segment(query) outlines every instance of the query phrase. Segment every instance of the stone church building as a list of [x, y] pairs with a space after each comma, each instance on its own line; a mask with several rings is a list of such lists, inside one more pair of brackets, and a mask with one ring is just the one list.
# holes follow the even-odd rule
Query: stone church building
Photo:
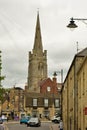
[[41, 33], [40, 22], [39, 15], [39, 11], [37, 14], [36, 28], [35, 33], [34, 45], [32, 51], [29, 52], [28, 75], [27, 82], [27, 86], [25, 86], [25, 108], [24, 108], [27, 114], [34, 115], [44, 118], [50, 119], [56, 114], [60, 114], [61, 112], [61, 107], [60, 109], [61, 103], [60, 92], [58, 90], [59, 86], [61, 89], [62, 84], [61, 83], [59, 84], [57, 83], [57, 79], [55, 74], [53, 75], [53, 79], [51, 79], [48, 77], [47, 60], [47, 50], [43, 50], [42, 38]]
[[42, 43], [41, 32], [40, 25], [39, 14], [38, 12], [37, 17], [36, 29], [35, 36], [33, 50], [29, 52], [29, 60], [28, 75], [28, 89], [31, 90], [36, 90], [38, 87], [38, 83], [42, 80], [47, 78], [47, 52], [45, 49], [43, 52], [43, 47]]

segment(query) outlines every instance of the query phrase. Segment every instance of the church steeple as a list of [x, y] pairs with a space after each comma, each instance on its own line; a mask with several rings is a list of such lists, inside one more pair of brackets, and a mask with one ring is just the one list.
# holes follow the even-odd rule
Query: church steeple
[[40, 23], [39, 16], [39, 11], [37, 14], [36, 28], [35, 32], [35, 36], [33, 50], [29, 52], [29, 60], [28, 75], [28, 86], [29, 90], [33, 90], [36, 91], [36, 90], [40, 91], [39, 82], [42, 80], [47, 78], [47, 50], [43, 50], [41, 35]]
[[39, 10], [37, 13], [37, 20], [36, 24], [36, 28], [35, 32], [36, 30], [35, 35], [34, 43], [33, 52], [38, 53], [42, 53], [43, 51], [42, 41], [41, 34], [40, 23], [39, 14]]

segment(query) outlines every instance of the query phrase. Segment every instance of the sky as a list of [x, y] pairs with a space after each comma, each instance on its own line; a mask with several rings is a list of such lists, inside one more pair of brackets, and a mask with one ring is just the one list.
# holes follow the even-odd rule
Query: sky
[[66, 27], [69, 23], [71, 17], [76, 18], [87, 18], [87, 0], [34, 0], [0, 0], [0, 50], [2, 51], [1, 55], [2, 61], [2, 68], [1, 72], [2, 76], [5, 76], [5, 78], [2, 82], [3, 87], [8, 88], [10, 88], [14, 86], [19, 87], [24, 87], [27, 82], [28, 72], [28, 55], [29, 51], [32, 51], [34, 42], [35, 31], [37, 15], [37, 11], [39, 10], [40, 22], [42, 39], [43, 49], [48, 51], [47, 52], [48, 76], [48, 77], [52, 77], [55, 70], [57, 73], [57, 82], [61, 82], [61, 76], [59, 72], [63, 69], [63, 80], [64, 80], [74, 57], [77, 52], [77, 41], [78, 43], [78, 47], [79, 51], [87, 47], [87, 25], [83, 23], [85, 22], [83, 21], [75, 21], [75, 22], [78, 26], [79, 27], [72, 31]]

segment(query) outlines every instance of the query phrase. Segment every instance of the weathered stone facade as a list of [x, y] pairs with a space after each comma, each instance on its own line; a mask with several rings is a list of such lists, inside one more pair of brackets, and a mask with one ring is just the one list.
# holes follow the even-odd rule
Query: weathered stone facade
[[[84, 60], [87, 55], [87, 48], [85, 48], [85, 49], [75, 55], [75, 56], [70, 67], [64, 82], [64, 85], [62, 91], [62, 112], [64, 125], [64, 129], [67, 130], [67, 129], [70, 130], [79, 130], [81, 128], [82, 130], [86, 130], [80, 127], [84, 121], [84, 119], [82, 122], [81, 117], [82, 112], [83, 114], [83, 109], [79, 109], [82, 108], [82, 104], [80, 99], [79, 99], [80, 89], [82, 87], [84, 87], [84, 83], [86, 83], [84, 81], [87, 81], [87, 79], [86, 74], [85, 77], [82, 74], [80, 70], [81, 70], [81, 66], [83, 71], [83, 69], [82, 65]], [[81, 82], [83, 78], [85, 78], [84, 80], [80, 85], [80, 81]], [[87, 72], [86, 68], [85, 70], [85, 73]], [[86, 67], [87, 65], [87, 64], [85, 65]], [[86, 107], [85, 105], [84, 107]], [[83, 103], [83, 100], [82, 101]]]
[[[60, 106], [56, 106], [55, 101], [55, 99], [58, 99], [59, 101], [59, 97], [56, 93], [55, 95], [46, 93], [44, 94], [40, 93], [34, 94], [36, 93], [26, 93], [26, 97], [28, 98], [25, 99], [26, 107], [27, 114], [34, 115], [35, 113], [36, 116], [40, 116], [40, 114], [42, 118], [48, 117], [46, 118], [50, 119], [53, 115], [54, 116], [55, 113], [54, 113], [56, 109], [57, 111]], [[44, 101], [45, 101], [46, 98], [48, 101], [49, 102], [45, 105]], [[38, 100], [36, 102], [36, 103], [35, 105], [33, 101], [34, 99]]]
[[2, 105], [2, 109], [1, 107], [2, 111], [2, 115], [3, 114], [7, 116], [8, 114], [9, 118], [12, 118], [13, 115], [13, 117], [16, 116], [20, 117], [22, 115], [20, 115], [23, 110], [24, 112], [24, 90], [22, 88], [18, 87], [14, 87], [10, 89], [8, 94], [8, 98], [6, 99], [5, 100], [3, 104]]
[[78, 130], [80, 129], [81, 130], [86, 130], [87, 128], [87, 56], [86, 56], [80, 68], [79, 69], [77, 74], [78, 78]]
[[29, 52], [29, 60], [28, 75], [28, 89], [33, 90], [35, 90], [36, 91], [39, 86], [38, 83], [39, 85], [40, 80], [42, 80], [46, 78], [47, 78], [47, 52], [45, 49], [43, 52], [43, 48], [41, 34], [40, 23], [39, 18], [39, 14], [38, 12], [37, 17], [36, 30], [34, 42], [34, 46], [32, 52]]

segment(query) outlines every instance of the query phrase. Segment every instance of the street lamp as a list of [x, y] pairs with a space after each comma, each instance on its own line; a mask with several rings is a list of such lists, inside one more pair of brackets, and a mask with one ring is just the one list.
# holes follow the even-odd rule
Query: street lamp
[[87, 19], [81, 18], [72, 18], [74, 17], [70, 18], [70, 22], [67, 26], [68, 28], [73, 29], [79, 27], [75, 24], [75, 20], [81, 21], [85, 23], [86, 25], [87, 23], [85, 22]]
[[53, 75], [56, 76], [57, 76], [58, 73], [61, 74], [61, 83], [63, 83], [63, 69], [60, 70], [62, 71], [55, 71]]
[[61, 100], [62, 102], [61, 97], [61, 90], [63, 82], [63, 69], [59, 70], [61, 71], [55, 71], [53, 75], [54, 75], [55, 78], [57, 75], [57, 74], [61, 74], [61, 85], [58, 84], [57, 88], [58, 87], [59, 102], [59, 108], [58, 113], [62, 119], [62, 105], [60, 104], [62, 104]]

